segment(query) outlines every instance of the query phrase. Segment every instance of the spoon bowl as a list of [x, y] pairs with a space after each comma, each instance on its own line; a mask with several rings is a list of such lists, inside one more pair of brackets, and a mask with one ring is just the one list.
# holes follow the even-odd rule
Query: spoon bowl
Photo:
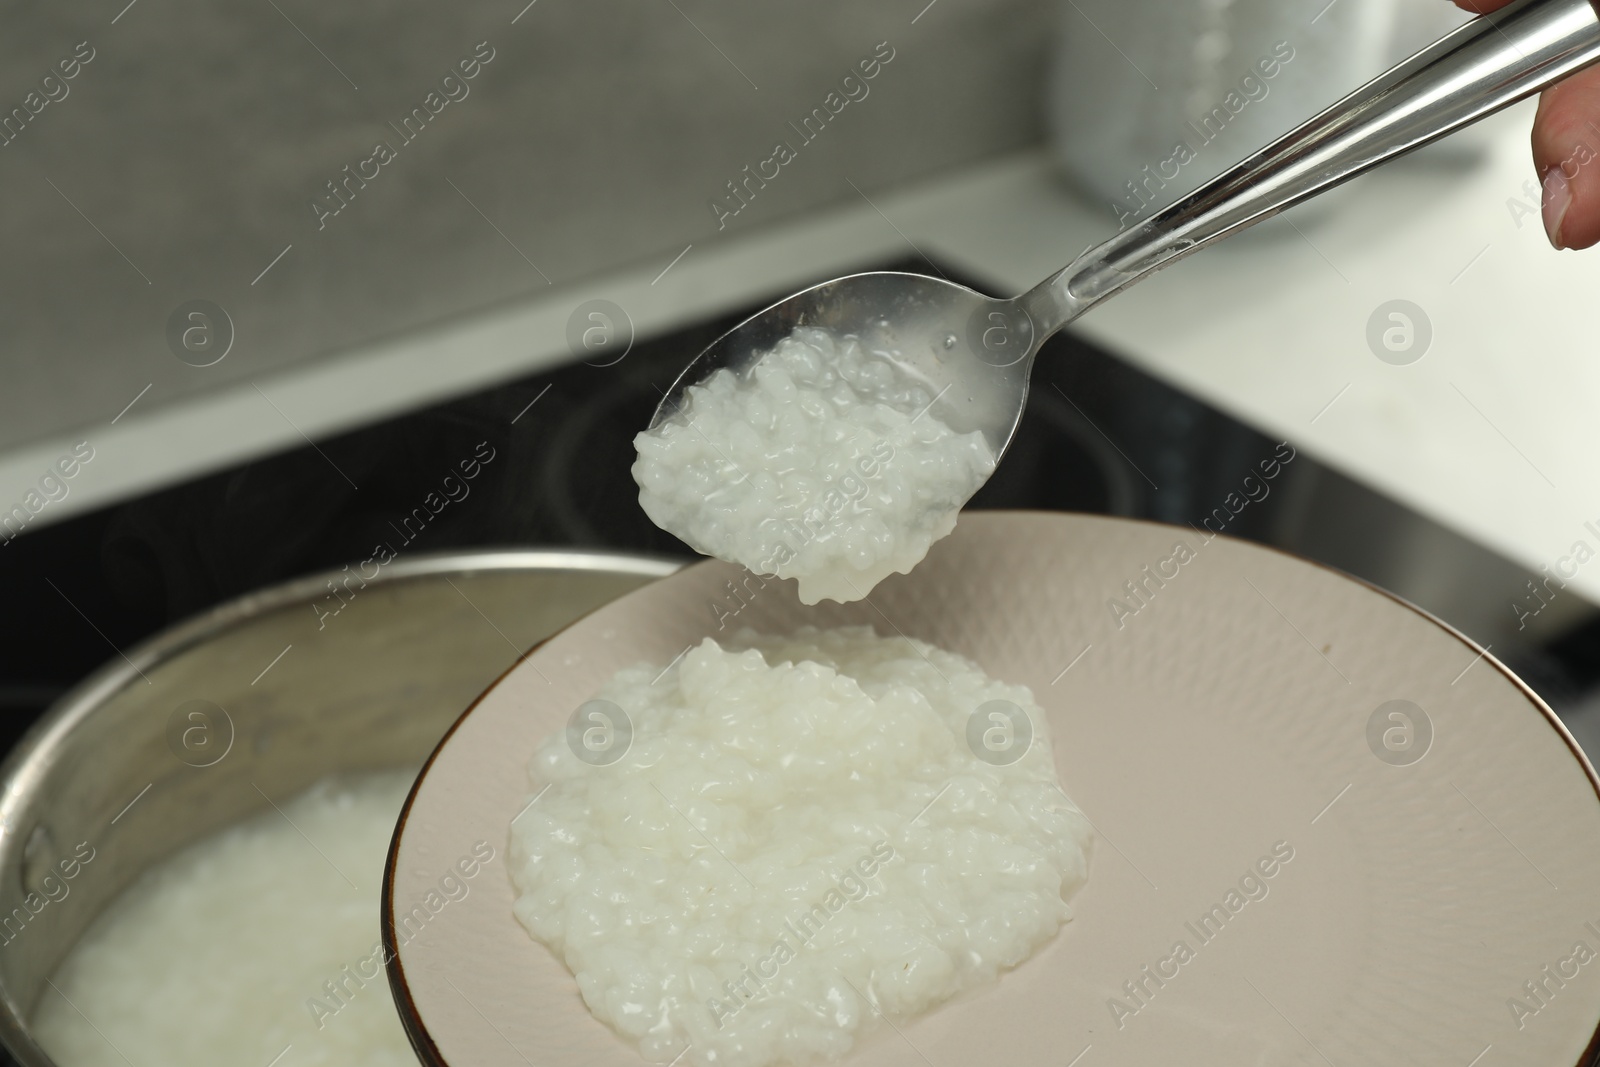
[[946, 280], [911, 273], [869, 272], [838, 278], [801, 291], [748, 318], [711, 344], [685, 368], [654, 412], [651, 430], [678, 413], [688, 401], [688, 390], [722, 369], [738, 373], [798, 327], [820, 327], [837, 336], [855, 335], [866, 349], [892, 361], [934, 397], [928, 412], [958, 433], [982, 431], [997, 458], [1010, 440], [1024, 407], [1035, 343], [1029, 317], [1017, 301], [995, 299]]

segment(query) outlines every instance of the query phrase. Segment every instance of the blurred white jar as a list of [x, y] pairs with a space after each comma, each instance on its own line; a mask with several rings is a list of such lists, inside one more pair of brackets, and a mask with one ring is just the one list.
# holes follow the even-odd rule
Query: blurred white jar
[[1062, 0], [1048, 104], [1054, 156], [1091, 198], [1102, 201], [1119, 228], [1138, 221], [1211, 178], [1469, 17], [1446, 0], [1079, 0]]

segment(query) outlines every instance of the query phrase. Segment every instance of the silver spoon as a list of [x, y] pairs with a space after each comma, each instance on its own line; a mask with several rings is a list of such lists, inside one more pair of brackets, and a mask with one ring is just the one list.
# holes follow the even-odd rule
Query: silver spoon
[[804, 290], [751, 317], [709, 346], [683, 371], [654, 413], [652, 430], [681, 409], [687, 388], [722, 368], [739, 370], [798, 326], [822, 326], [838, 334], [857, 334], [874, 349], [887, 349], [935, 395], [933, 414], [957, 432], [982, 431], [997, 458], [1009, 443], [1023, 412], [1033, 359], [1044, 340], [1097, 304], [1164, 266], [1368, 170], [1480, 119], [1600, 60], [1599, 0], [1522, 0], [1460, 27], [1162, 211], [1082, 254], [1066, 268], [1014, 299], [994, 299], [948, 281], [908, 273], [876, 272], [842, 277]]

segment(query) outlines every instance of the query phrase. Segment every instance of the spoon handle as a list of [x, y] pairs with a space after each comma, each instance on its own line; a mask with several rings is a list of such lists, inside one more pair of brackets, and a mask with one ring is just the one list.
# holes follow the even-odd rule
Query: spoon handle
[[1600, 60], [1599, 0], [1520, 0], [1500, 11], [1474, 19], [1385, 73], [1170, 206], [1094, 248], [1020, 299], [1035, 322], [1035, 336], [1041, 339], [1103, 299], [1187, 255], [1391, 159], [1474, 122]]

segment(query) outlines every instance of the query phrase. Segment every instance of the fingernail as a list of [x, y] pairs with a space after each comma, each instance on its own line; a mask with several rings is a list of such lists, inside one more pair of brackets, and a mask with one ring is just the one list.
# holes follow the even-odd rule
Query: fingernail
[[1558, 250], [1564, 247], [1561, 238], [1561, 227], [1572, 199], [1570, 183], [1559, 165], [1550, 169], [1543, 181], [1542, 208], [1543, 223], [1552, 246]]

